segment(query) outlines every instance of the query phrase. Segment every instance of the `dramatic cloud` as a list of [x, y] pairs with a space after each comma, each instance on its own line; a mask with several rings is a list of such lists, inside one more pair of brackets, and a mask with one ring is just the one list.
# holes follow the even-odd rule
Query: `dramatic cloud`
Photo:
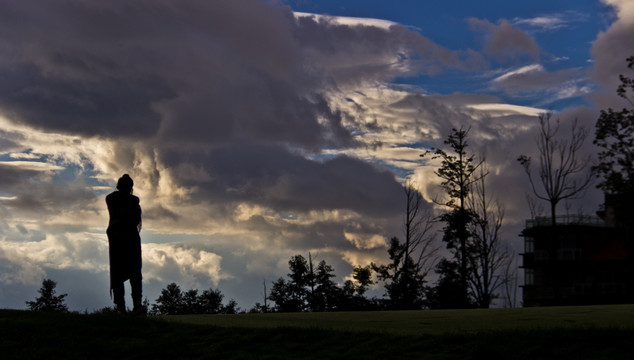
[[[502, 96], [538, 96], [554, 99], [576, 97], [590, 91], [582, 69], [551, 69], [539, 61], [543, 51], [519, 26], [563, 27], [571, 18], [499, 20], [496, 24], [474, 18], [466, 20], [485, 37], [482, 54], [470, 49], [451, 50], [404, 26], [385, 20], [335, 17], [292, 12], [289, 8], [258, 0], [206, 1], [141, 0], [104, 2], [76, 0], [0, 2], [0, 284], [8, 288], [0, 297], [0, 305], [22, 307], [25, 292], [33, 293], [44, 276], [56, 277], [61, 290], [86, 299], [72, 301], [83, 309], [107, 306], [107, 213], [103, 199], [123, 172], [132, 175], [143, 210], [143, 247], [146, 294], [151, 301], [168, 282], [177, 282], [184, 288], [220, 287], [228, 298], [235, 297], [245, 308], [261, 299], [259, 286], [286, 273], [290, 256], [301, 253], [332, 264], [342, 282], [355, 266], [386, 259], [387, 238], [402, 235], [403, 180], [414, 181], [429, 202], [425, 209], [438, 210], [431, 201], [439, 197], [437, 161], [419, 156], [431, 147], [444, 147], [443, 140], [452, 128], [470, 128], [470, 150], [486, 158], [491, 170], [490, 185], [508, 206], [505, 219], [511, 246], [518, 247], [517, 231], [526, 216], [524, 194], [528, 184], [516, 157], [534, 150], [535, 115], [543, 111], [538, 100], [524, 106], [506, 104]], [[594, 42], [596, 65], [593, 77], [606, 88], [614, 85], [608, 78], [623, 71], [624, 60], [612, 60], [606, 48], [631, 49], [629, 5], [614, 2], [618, 20]], [[432, 78], [446, 73], [485, 79], [478, 93], [430, 94], [424, 86], [396, 85], [392, 82], [409, 77]], [[598, 110], [579, 107], [561, 112], [563, 126], [576, 116], [588, 126]], [[93, 283], [102, 288], [87, 293], [80, 287]]]
[[[168, 281], [193, 273], [216, 282], [229, 278], [221, 267], [243, 271], [243, 267], [221, 262], [227, 251], [250, 251], [257, 248], [281, 258], [326, 245], [349, 259], [354, 252], [377, 246], [393, 231], [392, 220], [399, 217], [401, 186], [392, 173], [355, 157], [323, 154], [323, 150], [366, 147], [351, 131], [355, 116], [334, 102], [345, 89], [386, 81], [405, 74], [433, 74], [445, 68], [463, 68], [461, 56], [403, 27], [351, 19], [336, 21], [330, 18], [294, 15], [289, 9], [251, 0], [241, 0], [221, 3], [193, 1], [143, 1], [103, 3], [68, 1], [0, 3], [0, 120], [3, 124], [2, 141], [0, 210], [5, 215], [5, 231], [0, 235], [6, 251], [18, 252], [26, 263], [38, 264], [39, 272], [63, 269], [77, 253], [50, 253], [45, 264], [25, 249], [35, 246], [24, 233], [45, 233], [44, 239], [72, 238], [87, 231], [103, 233], [108, 219], [102, 197], [124, 171], [131, 174], [136, 183], [135, 190], [143, 201], [148, 282]], [[189, 245], [186, 234], [202, 234], [208, 239]], [[208, 241], [224, 248], [224, 256], [205, 248]], [[172, 245], [153, 245], [169, 234]], [[104, 261], [104, 254], [85, 254], [90, 259]], [[48, 239], [37, 246], [56, 248]], [[253, 253], [247, 262], [258, 264], [257, 256]]]

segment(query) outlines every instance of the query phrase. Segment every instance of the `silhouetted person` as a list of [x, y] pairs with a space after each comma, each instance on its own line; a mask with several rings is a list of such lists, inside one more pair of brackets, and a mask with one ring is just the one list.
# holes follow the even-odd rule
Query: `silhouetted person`
[[133, 181], [128, 174], [124, 174], [118, 181], [117, 190], [105, 196], [110, 218], [107, 233], [109, 244], [110, 274], [110, 289], [116, 308], [119, 312], [126, 313], [124, 294], [124, 281], [130, 280], [133, 309], [135, 313], [145, 313], [147, 309], [142, 305], [141, 242], [139, 233], [141, 229], [141, 210], [138, 197], [132, 195]]

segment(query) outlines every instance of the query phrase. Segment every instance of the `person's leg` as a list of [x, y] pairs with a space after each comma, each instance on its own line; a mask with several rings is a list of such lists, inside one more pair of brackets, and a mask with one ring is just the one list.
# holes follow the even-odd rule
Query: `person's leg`
[[124, 293], [124, 283], [122, 282], [116, 282], [111, 285], [113, 286], [112, 287], [113, 299], [116, 306], [117, 311], [125, 313], [126, 311]]
[[135, 305], [142, 302], [142, 276], [139, 274], [132, 277], [131, 277], [130, 281], [131, 287], [131, 293], [133, 301]]
[[131, 293], [133, 301], [134, 306], [133, 310], [135, 313], [144, 314], [148, 311], [143, 305], [142, 302], [142, 277], [140, 265], [137, 270], [133, 275], [130, 280], [131, 288]]

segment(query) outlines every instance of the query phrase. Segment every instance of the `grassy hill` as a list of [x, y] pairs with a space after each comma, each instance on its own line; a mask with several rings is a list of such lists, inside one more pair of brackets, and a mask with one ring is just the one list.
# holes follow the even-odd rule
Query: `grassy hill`
[[394, 358], [433, 359], [632, 359], [634, 355], [634, 305], [611, 306], [474, 310], [332, 313], [260, 314], [152, 317], [144, 318], [111, 314], [51, 314], [4, 310], [0, 312], [0, 349], [3, 359], [146, 359], [286, 359], [390, 359]]

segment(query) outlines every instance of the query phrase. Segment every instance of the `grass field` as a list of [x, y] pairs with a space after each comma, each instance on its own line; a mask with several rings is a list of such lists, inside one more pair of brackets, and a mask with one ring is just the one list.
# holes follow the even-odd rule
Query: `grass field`
[[634, 359], [634, 305], [511, 309], [339, 313], [259, 314], [153, 317], [145, 318], [112, 314], [87, 315], [73, 314], [51, 314], [4, 310], [0, 312], [0, 359], [276, 359], [544, 359]]
[[204, 325], [257, 328], [293, 327], [318, 328], [329, 330], [383, 332], [399, 335], [432, 335], [458, 333], [459, 334], [489, 331], [526, 330], [557, 328], [565, 329], [585, 327], [634, 329], [634, 305], [612, 305], [608, 306], [555, 307], [502, 309], [450, 310], [416, 311], [356, 312], [338, 313], [288, 313], [266, 314], [243, 314], [239, 316], [215, 315], [200, 316], [192, 315], [166, 317], [167, 320], [191, 324]]

